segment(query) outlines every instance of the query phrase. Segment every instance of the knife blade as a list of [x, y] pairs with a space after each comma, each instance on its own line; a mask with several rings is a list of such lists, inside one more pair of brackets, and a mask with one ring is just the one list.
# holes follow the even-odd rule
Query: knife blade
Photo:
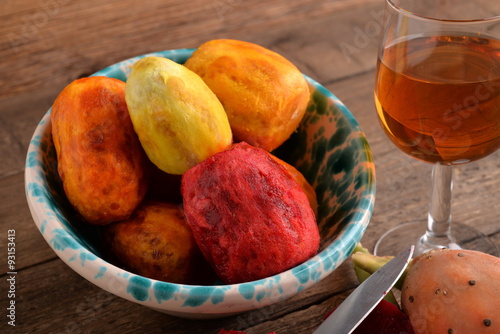
[[404, 271], [412, 257], [414, 250], [413, 244], [410, 248], [402, 252], [374, 273], [354, 290], [341, 304], [312, 334], [351, 334], [355, 329], [368, 315], [393, 287]]

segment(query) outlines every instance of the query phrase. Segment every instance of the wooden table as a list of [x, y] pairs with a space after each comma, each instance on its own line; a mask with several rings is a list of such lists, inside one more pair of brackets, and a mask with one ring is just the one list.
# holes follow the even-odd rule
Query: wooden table
[[[320, 324], [324, 315], [343, 300], [358, 284], [349, 260], [323, 281], [288, 300], [262, 309], [219, 320], [197, 321], [181, 319], [156, 312], [110, 294], [92, 285], [74, 272], [60, 260], [45, 242], [32, 220], [26, 202], [23, 182], [25, 157], [29, 141], [36, 126], [63, 87], [73, 80], [90, 74], [115, 62], [140, 54], [161, 50], [180, 48], [193, 48], [210, 39], [229, 38], [245, 40], [262, 45], [283, 55], [296, 64], [299, 69], [327, 87], [343, 101], [358, 120], [371, 145], [377, 170], [377, 198], [372, 220], [362, 241], [369, 249], [384, 231], [400, 222], [426, 217], [431, 166], [406, 156], [395, 148], [384, 135], [376, 119], [372, 94], [378, 35], [380, 31], [383, 0], [245, 0], [147, 0], [138, 2], [131, 0], [3, 0], [0, 4], [0, 210], [0, 332], [46, 333], [217, 333], [222, 328], [243, 330], [250, 334], [276, 332], [280, 334], [309, 333]], [[500, 173], [500, 151], [484, 159], [456, 168], [453, 210], [454, 219], [472, 225], [489, 235], [500, 248], [500, 204], [498, 192]], [[15, 294], [16, 306], [16, 328], [8, 327], [6, 318], [7, 296], [7, 232], [15, 229], [17, 281]]]

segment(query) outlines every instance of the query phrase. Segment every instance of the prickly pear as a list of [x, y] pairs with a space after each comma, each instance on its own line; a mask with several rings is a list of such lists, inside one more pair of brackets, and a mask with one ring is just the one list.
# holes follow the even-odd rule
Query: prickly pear
[[199, 76], [182, 65], [165, 58], [149, 56], [137, 61], [134, 65], [126, 84], [125, 96], [131, 119], [140, 141], [151, 161], [159, 168], [167, 173], [180, 175], [190, 168], [216, 153], [229, 147], [232, 142], [232, 134], [227, 116], [223, 107], [215, 95]]
[[478, 251], [464, 250], [439, 249], [425, 253], [417, 257], [412, 261], [403, 285], [401, 299], [403, 310], [409, 315], [415, 334], [448, 333], [457, 334], [500, 333], [500, 269], [500, 258], [495, 257]]

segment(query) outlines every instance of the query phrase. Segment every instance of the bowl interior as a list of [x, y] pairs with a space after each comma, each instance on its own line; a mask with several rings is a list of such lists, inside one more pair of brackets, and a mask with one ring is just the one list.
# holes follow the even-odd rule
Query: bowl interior
[[[162, 310], [170, 307], [166, 301], [174, 298], [179, 306], [174, 312], [198, 312], [197, 307], [208, 304], [204, 312], [222, 312], [215, 305], [221, 306], [222, 302], [213, 299], [214, 295], [223, 296], [232, 292], [241, 296], [246, 291], [251, 291], [251, 298], [242, 298], [252, 304], [239, 309], [234, 307], [231, 311], [241, 311], [265, 305], [290, 296], [324, 278], [346, 259], [365, 231], [372, 213], [375, 194], [375, 172], [370, 150], [366, 139], [357, 122], [347, 108], [329, 91], [311, 78], [306, 77], [311, 89], [311, 102], [302, 123], [290, 139], [274, 152], [277, 156], [297, 167], [316, 190], [318, 202], [318, 221], [321, 237], [321, 248], [317, 255], [304, 263], [281, 274], [259, 281], [240, 284], [235, 288], [223, 285], [204, 290], [201, 299], [191, 303], [186, 302], [193, 297], [192, 291], [193, 287], [156, 281], [130, 273], [107, 262], [102, 252], [100, 227], [90, 225], [83, 222], [72, 208], [64, 194], [57, 171], [57, 159], [51, 136], [50, 109], [46, 114], [35, 131], [28, 151], [26, 163], [26, 194], [35, 222], [48, 243], [65, 262], [87, 279], [107, 290], [126, 298]], [[165, 57], [183, 64], [193, 51], [189, 48], [154, 53], [132, 58], [111, 66], [93, 74], [111, 77], [126, 81], [132, 66], [138, 59], [150, 55]], [[118, 293], [104, 284], [102, 278], [108, 274], [126, 281], [125, 285]], [[165, 297], [167, 289], [170, 295]]]

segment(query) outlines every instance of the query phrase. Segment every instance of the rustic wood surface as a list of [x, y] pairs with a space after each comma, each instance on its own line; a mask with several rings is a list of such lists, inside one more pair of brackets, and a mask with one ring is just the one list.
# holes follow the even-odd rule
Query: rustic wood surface
[[[59, 259], [43, 239], [32, 220], [26, 202], [24, 188], [24, 162], [29, 141], [36, 126], [62, 88], [74, 79], [88, 75], [117, 61], [148, 52], [179, 48], [191, 48], [213, 38], [232, 38], [250, 41], [279, 52], [296, 64], [299, 69], [327, 87], [342, 100], [356, 117], [367, 136], [373, 152], [377, 173], [377, 195], [373, 218], [362, 241], [370, 249], [383, 232], [403, 221], [426, 218], [430, 165], [413, 160], [397, 150], [384, 135], [376, 119], [372, 96], [378, 32], [381, 28], [382, 0], [245, 0], [147, 0], [139, 2], [132, 0], [1, 0], [0, 5], [0, 321], [0, 333], [216, 333], [222, 328], [243, 330], [250, 334], [269, 333], [311, 333], [320, 323], [327, 312], [342, 301], [358, 284], [349, 260], [323, 281], [288, 300], [265, 308], [223, 319], [199, 321], [181, 319], [159, 313], [119, 298], [94, 286], [74, 272]], [[490, 236], [500, 248], [500, 204], [498, 192], [500, 173], [500, 151], [484, 159], [456, 168], [453, 210], [454, 219], [474, 226]], [[7, 232], [15, 228], [17, 277], [16, 294], [16, 328], [9, 326], [6, 319], [7, 296]]]

